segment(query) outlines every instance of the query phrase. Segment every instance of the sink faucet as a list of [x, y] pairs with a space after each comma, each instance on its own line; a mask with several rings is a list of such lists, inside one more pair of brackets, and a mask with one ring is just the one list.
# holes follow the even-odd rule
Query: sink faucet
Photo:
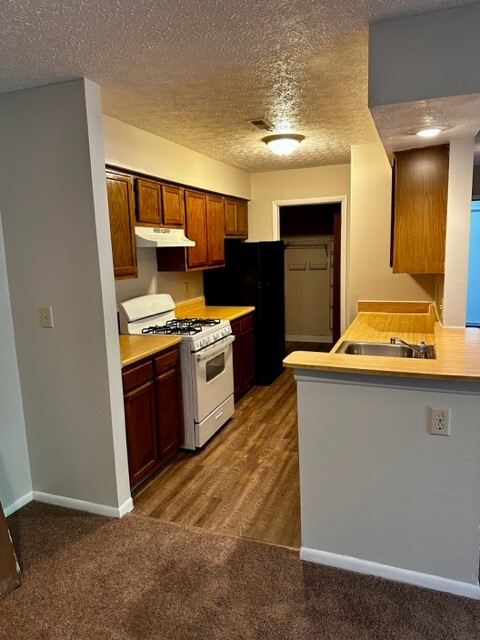
[[426, 358], [427, 355], [425, 342], [421, 341], [418, 345], [412, 345], [398, 337], [390, 337], [390, 344], [402, 344], [410, 349], [416, 353], [417, 353], [420, 358]]

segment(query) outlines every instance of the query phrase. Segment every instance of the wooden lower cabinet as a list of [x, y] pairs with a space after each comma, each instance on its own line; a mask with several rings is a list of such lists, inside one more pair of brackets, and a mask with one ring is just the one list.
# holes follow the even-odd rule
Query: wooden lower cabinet
[[234, 387], [234, 396], [236, 400], [252, 387], [254, 378], [254, 323], [253, 312], [247, 315], [230, 322], [235, 339], [233, 346]]
[[182, 443], [183, 435], [183, 419], [179, 357], [179, 348], [175, 347], [156, 354], [124, 368], [122, 372], [123, 382], [127, 445], [130, 482], [132, 489], [145, 479], [161, 465], [167, 458], [171, 456]]
[[180, 371], [179, 364], [179, 350], [177, 348], [165, 352], [155, 358], [155, 376], [156, 418], [158, 441], [158, 455], [161, 462], [168, 457], [182, 444], [183, 434], [183, 424]]
[[150, 381], [124, 394], [125, 418], [130, 482], [132, 486], [136, 484], [150, 473], [156, 466], [158, 460], [157, 451], [157, 439], [155, 419], [155, 405], [154, 382]]

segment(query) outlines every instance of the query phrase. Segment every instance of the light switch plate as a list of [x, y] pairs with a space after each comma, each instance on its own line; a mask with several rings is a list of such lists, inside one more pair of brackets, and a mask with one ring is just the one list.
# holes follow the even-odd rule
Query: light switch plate
[[41, 328], [53, 328], [54, 326], [53, 314], [53, 310], [52, 306], [44, 305], [39, 307], [40, 322]]

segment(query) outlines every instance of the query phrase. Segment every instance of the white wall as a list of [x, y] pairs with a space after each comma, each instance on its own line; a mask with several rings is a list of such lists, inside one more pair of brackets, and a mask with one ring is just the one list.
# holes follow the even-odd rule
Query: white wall
[[0, 218], [0, 342], [1, 348], [0, 365], [0, 499], [7, 515], [18, 506], [30, 499], [32, 487], [21, 393], [14, 341], [13, 326], [8, 287], [5, 259], [3, 233]]
[[202, 271], [184, 272], [157, 272], [156, 250], [148, 248], [137, 248], [137, 257], [138, 277], [134, 278], [115, 281], [116, 299], [118, 303], [128, 299], [143, 295], [155, 293], [169, 293], [176, 303], [203, 296], [203, 282]]
[[407, 274], [393, 274], [390, 265], [391, 193], [392, 169], [381, 143], [352, 146], [349, 252], [349, 292], [350, 318], [354, 318], [358, 300], [435, 300], [435, 276], [411, 276]]
[[[331, 342], [332, 333], [330, 326], [330, 271], [331, 255], [330, 250], [331, 236], [327, 235], [289, 236], [282, 236], [283, 241], [287, 242], [318, 245], [313, 248], [286, 245], [285, 256], [285, 328], [286, 340], [316, 342]], [[298, 313], [301, 308], [303, 313]]]
[[[299, 439], [302, 531], [302, 558], [480, 598], [478, 585], [480, 505], [480, 431], [478, 427], [480, 400], [478, 384], [296, 371], [298, 383]], [[447, 437], [428, 434], [428, 407], [451, 407], [451, 435]]]
[[357, 301], [361, 299], [404, 300], [433, 300], [435, 295], [435, 276], [412, 276], [404, 274], [393, 274], [389, 265], [391, 205], [391, 187], [392, 171], [383, 147], [380, 143], [352, 146], [352, 164], [285, 171], [252, 174], [252, 200], [249, 210], [249, 240], [270, 240], [275, 238], [277, 226], [273, 204], [277, 201], [346, 195], [349, 200], [347, 219], [341, 222], [347, 226], [347, 249], [346, 289], [346, 308], [347, 324], [355, 317], [357, 310]]
[[273, 204], [277, 201], [316, 198], [323, 198], [343, 196], [348, 196], [350, 191], [350, 165], [337, 165], [331, 166], [257, 173], [251, 175], [252, 200], [249, 206], [249, 241], [264, 241], [278, 239], [278, 220], [274, 214]]
[[478, 37], [478, 26], [480, 22], [480, 4], [476, 3], [465, 6], [386, 22], [371, 24], [369, 28], [369, 106], [384, 105], [448, 96], [458, 96], [480, 92], [480, 41]]
[[[0, 206], [2, 213], [6, 259], [33, 486], [42, 498], [77, 500], [83, 505], [90, 503], [115, 513], [130, 500], [127, 467], [119, 352], [104, 168], [99, 88], [88, 81], [80, 80], [0, 96]], [[44, 329], [39, 326], [38, 305], [53, 305], [55, 329]]]
[[[190, 186], [248, 199], [251, 197], [249, 172], [226, 165], [201, 154], [105, 115], [104, 117], [104, 131], [106, 163]], [[203, 295], [203, 280], [200, 272], [175, 273], [157, 272], [155, 249], [139, 250], [138, 261], [138, 278], [120, 281], [116, 281], [116, 290], [117, 302], [146, 293], [170, 293], [177, 303]]]
[[443, 313], [443, 326], [458, 327], [464, 327], [466, 320], [469, 236], [470, 230], [472, 183], [473, 179], [474, 138], [451, 140], [450, 145], [447, 210], [446, 243]]
[[106, 163], [137, 171], [161, 178], [195, 187], [248, 199], [250, 198], [250, 180], [248, 172], [230, 166], [130, 125], [108, 116], [104, 116], [103, 123]]

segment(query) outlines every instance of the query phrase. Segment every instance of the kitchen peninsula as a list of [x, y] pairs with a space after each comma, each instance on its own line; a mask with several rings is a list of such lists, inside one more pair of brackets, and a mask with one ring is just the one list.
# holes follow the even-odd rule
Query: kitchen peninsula
[[[285, 366], [294, 368], [298, 392], [298, 406], [302, 539], [301, 555], [303, 559], [476, 598], [480, 597], [478, 578], [480, 505], [480, 331], [473, 329], [446, 329], [437, 321], [433, 305], [426, 303], [387, 303], [359, 302], [359, 314], [340, 340], [389, 341], [394, 335], [414, 344], [422, 341], [435, 344], [437, 355], [435, 360], [336, 354], [334, 348], [331, 353], [294, 352], [285, 359]], [[451, 435], [447, 437], [429, 433], [429, 407], [451, 409]]]

